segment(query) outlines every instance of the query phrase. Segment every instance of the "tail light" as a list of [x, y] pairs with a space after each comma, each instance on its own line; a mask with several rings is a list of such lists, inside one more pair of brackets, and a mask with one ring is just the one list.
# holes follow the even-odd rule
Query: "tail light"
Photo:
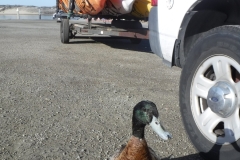
[[151, 0], [151, 5], [153, 6], [157, 6], [158, 4], [158, 0]]

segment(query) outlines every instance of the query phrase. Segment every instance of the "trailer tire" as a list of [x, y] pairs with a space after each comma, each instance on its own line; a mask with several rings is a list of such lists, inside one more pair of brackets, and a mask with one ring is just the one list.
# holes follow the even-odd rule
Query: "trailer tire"
[[142, 27], [142, 25], [140, 21], [136, 21], [122, 20], [112, 20], [111, 25], [113, 27], [125, 29], [141, 29]]
[[[201, 35], [196, 42], [191, 48], [182, 71], [180, 81], [179, 95], [180, 107], [183, 123], [190, 139], [193, 144], [200, 153], [203, 158], [213, 160], [240, 160], [240, 119], [239, 110], [240, 84], [240, 27], [234, 26], [223, 26], [221, 27], [215, 28]], [[229, 98], [226, 96], [232, 96]]]
[[60, 26], [60, 34], [61, 42], [65, 44], [68, 43], [69, 43], [69, 36], [70, 32], [69, 27], [69, 19], [62, 19]]
[[140, 44], [142, 40], [143, 39], [135, 38], [130, 38], [131, 43], [134, 44]]

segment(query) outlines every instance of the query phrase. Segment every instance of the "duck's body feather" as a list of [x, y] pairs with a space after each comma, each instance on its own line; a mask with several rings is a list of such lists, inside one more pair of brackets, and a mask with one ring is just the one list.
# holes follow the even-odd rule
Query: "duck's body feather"
[[109, 159], [111, 160], [159, 160], [161, 159], [157, 157], [154, 151], [150, 148], [149, 148], [145, 139], [140, 139], [137, 137], [132, 136], [128, 142], [127, 145], [122, 146], [122, 147], [118, 152], [114, 154], [114, 156]]

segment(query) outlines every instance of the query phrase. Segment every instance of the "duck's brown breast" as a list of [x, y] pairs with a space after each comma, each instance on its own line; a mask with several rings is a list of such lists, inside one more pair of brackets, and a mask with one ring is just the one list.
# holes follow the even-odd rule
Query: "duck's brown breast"
[[146, 143], [145, 139], [140, 139], [136, 137], [132, 136], [128, 142], [126, 146], [119, 155], [119, 156], [114, 159], [117, 160], [152, 160], [148, 147], [147, 143]]

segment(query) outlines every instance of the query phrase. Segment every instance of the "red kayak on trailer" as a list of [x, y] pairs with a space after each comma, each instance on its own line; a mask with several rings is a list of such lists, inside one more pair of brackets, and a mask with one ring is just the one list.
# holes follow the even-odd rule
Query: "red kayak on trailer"
[[[83, 14], [95, 15], [97, 14], [104, 8], [106, 0], [75, 0], [74, 2], [75, 6], [74, 13]], [[68, 12], [69, 8], [69, 0], [59, 0], [59, 8], [65, 12]]]
[[[151, 0], [74, 0], [73, 5], [74, 3], [74, 8], [73, 13], [78, 14], [85, 14], [93, 16], [99, 15], [104, 16], [113, 16], [117, 17], [122, 15], [126, 15], [135, 17], [140, 18], [147, 18], [151, 8]], [[60, 10], [61, 10], [66, 13], [70, 10], [69, 6], [72, 0], [59, 0], [58, 5]]]

